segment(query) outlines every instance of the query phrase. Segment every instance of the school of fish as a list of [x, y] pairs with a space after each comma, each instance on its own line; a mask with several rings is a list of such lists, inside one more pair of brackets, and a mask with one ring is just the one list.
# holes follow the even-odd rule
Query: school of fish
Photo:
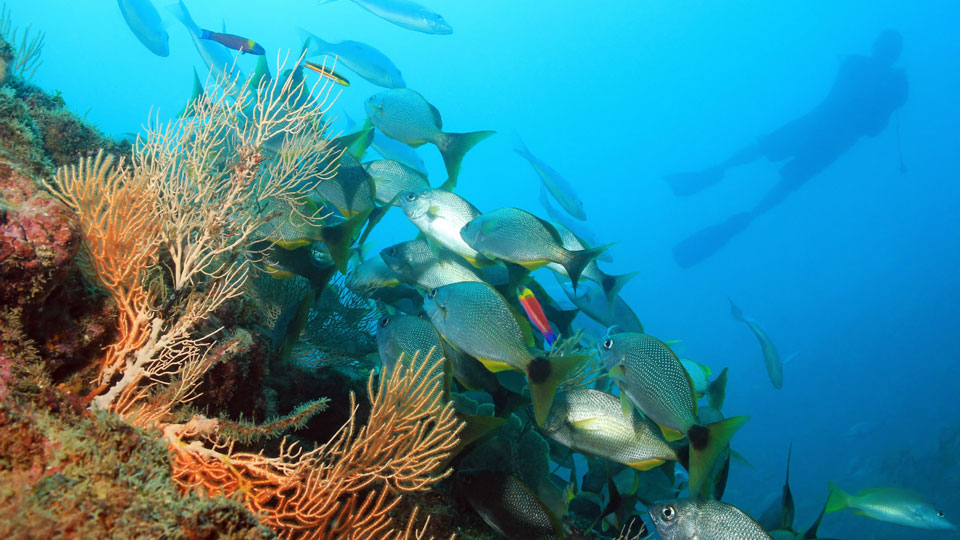
[[[831, 483], [828, 498], [815, 522], [803, 532], [794, 531], [794, 503], [789, 484], [789, 457], [783, 492], [765, 513], [752, 517], [723, 498], [732, 459], [743, 459], [731, 446], [748, 417], [722, 412], [728, 369], [714, 376], [710, 367], [675, 354], [675, 343], [648, 334], [622, 292], [634, 274], [611, 275], [597, 263], [611, 260], [607, 244], [598, 244], [575, 186], [518, 139], [514, 151], [531, 166], [539, 183], [541, 209], [506, 207], [481, 209], [454, 191], [467, 153], [494, 131], [447, 132], [439, 111], [422, 93], [408, 87], [399, 69], [382, 50], [356, 40], [328, 41], [302, 28], [293, 30], [304, 54], [292, 70], [275, 76], [303, 78], [307, 72], [345, 87], [351, 82], [336, 70], [344, 68], [382, 90], [364, 99], [365, 118], [335, 142], [342, 154], [335, 177], [321, 184], [310, 202], [334, 214], [317, 230], [276, 239], [276, 255], [265, 264], [276, 279], [302, 274], [323, 288], [337, 271], [346, 275], [345, 285], [381, 313], [375, 334], [382, 371], [391, 372], [399, 363], [431, 354], [444, 357], [445, 393], [458, 406], [475, 400], [486, 404], [484, 413], [461, 411], [477, 442], [491, 438], [513, 417], [551, 442], [548, 454], [557, 471], [538, 485], [527, 485], [519, 471], [458, 468], [454, 481], [478, 516], [498, 533], [512, 539], [586, 538], [595, 527], [607, 535], [637, 523], [643, 506], [650, 527], [665, 540], [729, 540], [816, 539], [824, 515], [849, 509], [867, 518], [920, 529], [955, 530], [942, 512], [918, 493], [890, 486], [851, 494]], [[167, 9], [183, 25], [202, 61], [214, 75], [234, 74], [254, 85], [271, 76], [263, 45], [247, 37], [211, 30], [196, 23], [182, 0]], [[453, 33], [451, 25], [438, 13], [412, 0], [351, 0], [369, 13], [406, 30], [441, 36]], [[153, 54], [168, 57], [170, 37], [152, 0], [118, 0], [119, 12], [136, 39]], [[732, 318], [746, 325], [758, 340], [766, 372], [775, 390], [784, 386], [784, 365], [768, 333], [730, 300]], [[363, 242], [380, 219], [392, 209], [420, 232], [415, 237], [371, 252]], [[439, 183], [430, 178], [418, 148], [428, 143], [438, 149], [447, 176]], [[237, 55], [258, 55], [257, 69], [247, 77], [238, 69]], [[283, 329], [296, 324], [297, 305], [291, 306], [276, 340], [283, 342]], [[180, 115], [191, 115], [190, 103], [205, 90], [194, 71], [194, 94]], [[572, 515], [589, 514], [593, 523], [574, 532]], [[589, 457], [587, 471], [578, 474], [573, 453]], [[547, 289], [561, 291], [570, 304], [556, 300]], [[322, 245], [321, 253], [305, 248], [315, 241]], [[549, 272], [557, 283], [538, 282]]]

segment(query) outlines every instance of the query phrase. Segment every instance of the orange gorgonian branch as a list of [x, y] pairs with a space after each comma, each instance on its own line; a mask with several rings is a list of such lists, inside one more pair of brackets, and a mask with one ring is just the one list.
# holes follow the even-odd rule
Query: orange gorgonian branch
[[296, 444], [283, 443], [276, 457], [233, 451], [233, 443], [217, 440], [217, 420], [196, 417], [186, 424], [166, 427], [165, 434], [173, 455], [174, 478], [184, 489], [198, 489], [210, 495], [240, 496], [245, 505], [283, 538], [333, 539], [423, 538], [422, 530], [411, 537], [412, 524], [404, 532], [395, 528], [389, 512], [395, 508], [404, 492], [423, 491], [450, 474], [450, 470], [440, 470], [457, 444], [462, 424], [454, 415], [452, 404], [443, 400], [442, 375], [435, 368], [439, 361], [428, 359], [407, 370], [402, 365], [375, 387], [372, 373], [368, 385], [372, 408], [367, 424], [358, 428], [352, 398], [352, 416], [330, 442], [310, 451], [304, 451]]
[[133, 173], [122, 161], [114, 167], [114, 158], [101, 150], [94, 158], [81, 158], [80, 163], [59, 169], [49, 190], [78, 214], [86, 264], [82, 266], [90, 273], [88, 277], [104, 288], [116, 303], [119, 312], [117, 341], [109, 346], [104, 357], [101, 371], [107, 379], [121, 367], [126, 357], [143, 346], [148, 341], [150, 313], [153, 299], [145, 283], [148, 270], [156, 264], [159, 244], [160, 223], [157, 211], [158, 197], [156, 186], [147, 176]]

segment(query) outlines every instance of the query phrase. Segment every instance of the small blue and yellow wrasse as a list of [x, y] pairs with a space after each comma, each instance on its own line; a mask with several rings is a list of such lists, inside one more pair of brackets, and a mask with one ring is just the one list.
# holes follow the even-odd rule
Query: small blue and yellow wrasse
[[547, 346], [551, 346], [556, 340], [556, 336], [553, 331], [539, 302], [532, 291], [529, 288], [521, 286], [517, 290], [518, 297], [530, 321], [534, 324], [544, 337]]
[[336, 83], [345, 86], [349, 86], [350, 84], [349, 80], [331, 69], [326, 67], [323, 65], [308, 61], [306, 61], [305, 66], [309, 69], [321, 75], [330, 79]]
[[200, 39], [212, 40], [221, 44], [228, 48], [256, 55], [264, 55], [265, 51], [263, 47], [254, 41], [244, 37], [231, 34], [214, 32], [209, 30], [201, 29]]

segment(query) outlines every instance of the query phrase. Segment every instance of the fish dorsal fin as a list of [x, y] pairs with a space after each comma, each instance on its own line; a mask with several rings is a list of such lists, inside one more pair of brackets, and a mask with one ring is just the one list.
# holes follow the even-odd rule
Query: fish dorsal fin
[[430, 103], [428, 101], [427, 104], [429, 107], [437, 128], [438, 130], [442, 130], [443, 127], [442, 122], [442, 118], [440, 113], [438, 109]]
[[634, 408], [632, 403], [626, 395], [621, 391], [620, 395], [620, 399], [621, 409], [623, 414], [625, 418], [629, 419], [632, 417]]
[[553, 224], [536, 216], [534, 216], [547, 231], [557, 244], [557, 245], [562, 247], [564, 245], [563, 238], [561, 234]]

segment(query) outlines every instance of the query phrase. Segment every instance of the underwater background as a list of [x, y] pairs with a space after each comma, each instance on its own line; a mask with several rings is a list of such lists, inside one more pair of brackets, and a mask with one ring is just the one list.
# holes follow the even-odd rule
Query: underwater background
[[[640, 272], [621, 292], [651, 335], [682, 340], [678, 352], [718, 370], [730, 368], [725, 413], [751, 416], [732, 444], [754, 467], [734, 462], [725, 499], [752, 513], [761, 512], [780, 491], [788, 446], [793, 443], [791, 481], [801, 526], [813, 520], [826, 498], [828, 480], [852, 490], [896, 484], [923, 493], [955, 520], [960, 514], [960, 413], [957, 409], [960, 306], [960, 185], [956, 182], [960, 155], [960, 42], [957, 37], [960, 4], [951, 1], [585, 2], [430, 0], [455, 30], [451, 35], [425, 35], [390, 25], [345, 0], [322, 5], [313, 1], [195, 0], [187, 5], [199, 25], [251, 37], [264, 46], [273, 70], [277, 51], [299, 51], [298, 26], [331, 41], [353, 39], [377, 46], [401, 69], [404, 80], [443, 112], [445, 131], [496, 130], [498, 134], [469, 152], [456, 191], [482, 210], [514, 205], [540, 215], [538, 178], [512, 149], [518, 138], [571, 182], [588, 213], [587, 225], [603, 243], [614, 242], [606, 272]], [[902, 66], [909, 80], [909, 99], [882, 134], [862, 141], [705, 262], [684, 270], [670, 256], [673, 245], [698, 229], [753, 205], [776, 180], [777, 165], [763, 161], [731, 171], [722, 184], [692, 197], [676, 198], [661, 179], [665, 174], [708, 166], [809, 109], [825, 95], [844, 54], [867, 54], [876, 35], [891, 27], [903, 35]], [[30, 24], [46, 33], [42, 65], [31, 82], [62, 95], [72, 110], [112, 136], [138, 132], [147, 117], [172, 118], [190, 95], [192, 67], [206, 70], [183, 27], [161, 8], [170, 36], [170, 55], [164, 59], [148, 52], [128, 29], [114, 2], [6, 1], [19, 24]], [[820, 531], [825, 536], [866, 540], [960, 538], [958, 532], [912, 530], [843, 513], [828, 515]], [[785, 357], [798, 353], [784, 368], [783, 389], [770, 386], [754, 336], [730, 316], [729, 297], [762, 325]], [[355, 76], [331, 112], [362, 120], [364, 101], [380, 89]], [[374, 234], [378, 249], [413, 237], [417, 230], [395, 211]], [[431, 178], [443, 177], [443, 164], [435, 148], [420, 148]], [[899, 170], [898, 130], [906, 172]], [[253, 70], [254, 58], [240, 58], [244, 70]]]

